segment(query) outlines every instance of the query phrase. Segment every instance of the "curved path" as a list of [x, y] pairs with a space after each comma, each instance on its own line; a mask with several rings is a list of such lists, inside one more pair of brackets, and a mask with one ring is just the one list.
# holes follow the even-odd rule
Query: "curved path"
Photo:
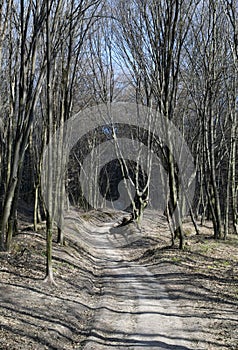
[[190, 330], [184, 322], [184, 316], [175, 300], [171, 300], [158, 279], [145, 267], [134, 261], [131, 256], [132, 250], [127, 248], [139, 239], [140, 233], [135, 230], [131, 231], [122, 227], [115, 228], [115, 222], [103, 224], [93, 229], [88, 228], [88, 234], [84, 236], [84, 243], [92, 253], [98, 277], [98, 295], [95, 307], [95, 316], [90, 335], [84, 345], [82, 350], [121, 349], [151, 349], [174, 349], [178, 350], [199, 349], [190, 342], [195, 325], [191, 324]]

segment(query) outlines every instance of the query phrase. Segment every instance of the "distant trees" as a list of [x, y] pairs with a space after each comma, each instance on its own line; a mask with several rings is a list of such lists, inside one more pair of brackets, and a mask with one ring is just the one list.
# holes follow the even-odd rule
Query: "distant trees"
[[[200, 176], [205, 176], [205, 198], [207, 198], [209, 211], [214, 225], [214, 234], [217, 239], [222, 235], [221, 208], [219, 194], [219, 178], [216, 171], [218, 161], [220, 161], [217, 156], [219, 152], [223, 153], [220, 147], [222, 139], [222, 134], [218, 131], [219, 125], [219, 121], [224, 117], [223, 113], [222, 88], [223, 82], [222, 71], [226, 62], [227, 57], [223, 54], [226, 53], [225, 42], [221, 40], [221, 32], [219, 28], [222, 24], [222, 20], [218, 13], [218, 3], [210, 0], [209, 4], [204, 1], [193, 25], [192, 37], [193, 43], [188, 43], [188, 49], [190, 61], [189, 67], [194, 73], [194, 79], [190, 80], [191, 95], [196, 108], [197, 117], [199, 118], [201, 139], [200, 150], [201, 154], [198, 160], [198, 166], [200, 169]], [[210, 15], [205, 17], [205, 13]]]
[[[198, 188], [193, 206], [195, 214], [200, 214], [205, 218], [211, 218], [213, 222], [215, 239], [226, 236], [231, 218], [235, 232], [237, 231], [237, 150], [236, 142], [237, 122], [237, 5], [233, 2], [212, 0], [193, 2], [176, 1], [143, 3], [136, 1], [127, 2], [121, 1], [115, 12], [119, 13], [118, 20], [119, 25], [115, 25], [118, 45], [116, 49], [131, 75], [131, 81], [135, 91], [136, 100], [144, 104], [158, 109], [160, 115], [172, 121], [183, 133], [185, 139], [192, 148], [198, 174]], [[176, 175], [172, 158], [169, 163], [170, 211], [173, 212], [177, 202], [179, 188], [176, 182]], [[180, 246], [184, 245], [181, 225], [176, 235], [180, 236]], [[172, 150], [169, 138], [168, 145]]]
[[[149, 108], [154, 107], [158, 112], [158, 118], [164, 118], [165, 121], [174, 121], [176, 117], [179, 87], [180, 81], [180, 68], [183, 55], [183, 48], [186, 37], [193, 18], [193, 14], [196, 9], [197, 3], [193, 1], [168, 1], [164, 2], [160, 1], [142, 2], [135, 0], [130, 1], [120, 1], [119, 6], [115, 4], [115, 16], [118, 20], [115, 24], [116, 38], [116, 49], [131, 75], [134, 86], [136, 99], [135, 102], [144, 104]], [[174, 235], [179, 237], [181, 249], [184, 243], [181, 218], [180, 217], [182, 208], [178, 208], [178, 199], [181, 194], [181, 188], [179, 188], [178, 178], [176, 174], [176, 166], [173, 155], [174, 150], [169, 129], [165, 127], [164, 133], [167, 134], [167, 143], [163, 149], [168, 154], [163, 154], [167, 158], [169, 189], [169, 199], [168, 216], [172, 220], [172, 215], [177, 212], [174, 227]], [[152, 124], [157, 122], [154, 120]]]
[[[212, 218], [215, 238], [220, 238], [228, 234], [228, 225], [232, 217], [233, 225], [235, 229], [237, 219], [235, 217], [237, 210], [237, 194], [234, 189], [237, 188], [237, 160], [236, 138], [237, 130], [237, 111], [236, 107], [237, 85], [237, 71], [234, 58], [234, 33], [229, 18], [229, 12], [230, 6], [227, 1], [201, 1], [189, 34], [189, 39], [186, 44], [186, 48], [188, 56], [187, 66], [183, 69], [183, 77], [188, 89], [190, 99], [190, 118], [192, 117], [195, 125], [194, 144], [196, 148], [196, 164], [198, 172], [199, 190], [197, 194], [198, 211], [203, 217]], [[233, 7], [234, 13], [237, 17], [237, 8]]]

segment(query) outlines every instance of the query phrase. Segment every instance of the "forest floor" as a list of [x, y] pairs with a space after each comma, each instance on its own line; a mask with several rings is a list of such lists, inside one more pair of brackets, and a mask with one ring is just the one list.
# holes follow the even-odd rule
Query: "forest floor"
[[175, 349], [179, 350], [200, 349], [215, 350], [238, 349], [238, 237], [230, 235], [226, 241], [215, 241], [212, 237], [212, 228], [209, 222], [200, 228], [200, 235], [195, 235], [194, 229], [191, 223], [185, 223], [186, 239], [186, 247], [184, 251], [170, 248], [170, 234], [164, 217], [153, 212], [146, 211], [142, 231], [138, 230], [133, 223], [117, 227], [124, 213], [100, 212], [80, 213], [72, 210], [66, 218], [66, 245], [62, 247], [54, 243], [53, 260], [56, 286], [50, 286], [43, 281], [45, 272], [45, 232], [43, 224], [36, 233], [29, 223], [22, 221], [18, 236], [14, 237], [12, 248], [9, 253], [0, 253], [0, 350], [31, 350], [52, 349], [63, 350], [80, 349], [84, 350], [119, 349]]

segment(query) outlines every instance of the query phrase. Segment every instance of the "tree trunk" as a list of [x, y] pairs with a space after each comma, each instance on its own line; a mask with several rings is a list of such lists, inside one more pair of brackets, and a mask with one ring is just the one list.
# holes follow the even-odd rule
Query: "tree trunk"
[[51, 52], [51, 34], [50, 11], [50, 0], [47, 0], [47, 6], [46, 29], [46, 40], [47, 62], [47, 87], [46, 91], [47, 95], [47, 102], [48, 136], [48, 155], [46, 167], [47, 167], [47, 179], [46, 177], [47, 185], [47, 215], [46, 222], [47, 220], [46, 231], [47, 240], [46, 249], [46, 273], [45, 282], [52, 284], [56, 284], [53, 277], [52, 256], [52, 246], [53, 224], [53, 215], [54, 211], [53, 204], [53, 181], [52, 177], [53, 173], [53, 169], [55, 165], [52, 161], [53, 159], [53, 126], [52, 103], [53, 103], [52, 96], [52, 83]]
[[[7, 191], [6, 196], [4, 203], [3, 213], [1, 225], [0, 247], [1, 251], [3, 251], [7, 248], [5, 242], [6, 237], [6, 233], [8, 228], [7, 224], [10, 216], [12, 204], [14, 198], [15, 190], [17, 184], [17, 180], [18, 179], [14, 178], [10, 181], [9, 187]], [[9, 235], [8, 242], [8, 249], [10, 246], [10, 242], [11, 238]]]
[[51, 216], [48, 212], [47, 215], [47, 232], [46, 251], [46, 276], [44, 280], [45, 283], [52, 285], [56, 285], [53, 274], [52, 255], [52, 243], [53, 229], [53, 225]]

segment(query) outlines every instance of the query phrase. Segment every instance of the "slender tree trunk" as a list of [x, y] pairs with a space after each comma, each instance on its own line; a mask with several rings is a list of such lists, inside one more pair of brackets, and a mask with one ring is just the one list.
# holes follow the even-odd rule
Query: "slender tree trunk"
[[47, 0], [47, 4], [46, 31], [46, 41], [47, 63], [47, 90], [46, 88], [47, 96], [47, 106], [48, 128], [48, 146], [47, 171], [47, 203], [46, 234], [47, 238], [46, 251], [46, 273], [45, 282], [51, 284], [56, 284], [53, 277], [52, 254], [52, 247], [53, 225], [53, 184], [52, 180], [53, 170], [55, 164], [52, 163], [53, 159], [53, 129], [52, 100], [52, 85], [51, 52], [51, 34], [50, 11], [50, 0]]
[[[8, 227], [7, 225], [8, 221], [11, 211], [12, 204], [14, 197], [16, 187], [17, 183], [17, 179], [15, 178], [13, 178], [10, 182], [7, 192], [5, 200], [1, 225], [0, 247], [3, 252], [6, 248], [7, 248], [5, 242], [6, 238], [6, 234]], [[12, 237], [9, 237], [8, 240], [8, 248], [10, 245], [10, 238]]]
[[228, 235], [229, 231], [229, 218], [230, 202], [230, 198], [231, 180], [231, 161], [232, 155], [231, 157], [232, 152], [230, 148], [230, 150], [228, 162], [227, 178], [226, 193], [225, 204], [224, 223], [224, 239], [226, 239]]
[[217, 184], [216, 173], [216, 166], [215, 162], [214, 145], [215, 141], [214, 132], [213, 119], [214, 121], [214, 113], [212, 113], [210, 120], [210, 153], [209, 151], [210, 156], [210, 160], [211, 170], [210, 168], [211, 176], [211, 185], [212, 189], [213, 199], [212, 203], [214, 212], [214, 237], [217, 239], [221, 238], [222, 233], [221, 212], [220, 205], [220, 201]]
[[[238, 234], [238, 205], [237, 201], [238, 195], [238, 187], [236, 177], [237, 179], [237, 171], [236, 167], [237, 161], [237, 145], [236, 136], [237, 128], [237, 124], [235, 124], [232, 128], [233, 132], [232, 139], [231, 160], [231, 189], [232, 209], [232, 218], [234, 233]], [[237, 119], [236, 117], [235, 122]]]
[[33, 219], [34, 231], [36, 231], [37, 233], [38, 227], [37, 228], [38, 221], [38, 204], [39, 188], [39, 184], [35, 184], [34, 189], [34, 210]]

